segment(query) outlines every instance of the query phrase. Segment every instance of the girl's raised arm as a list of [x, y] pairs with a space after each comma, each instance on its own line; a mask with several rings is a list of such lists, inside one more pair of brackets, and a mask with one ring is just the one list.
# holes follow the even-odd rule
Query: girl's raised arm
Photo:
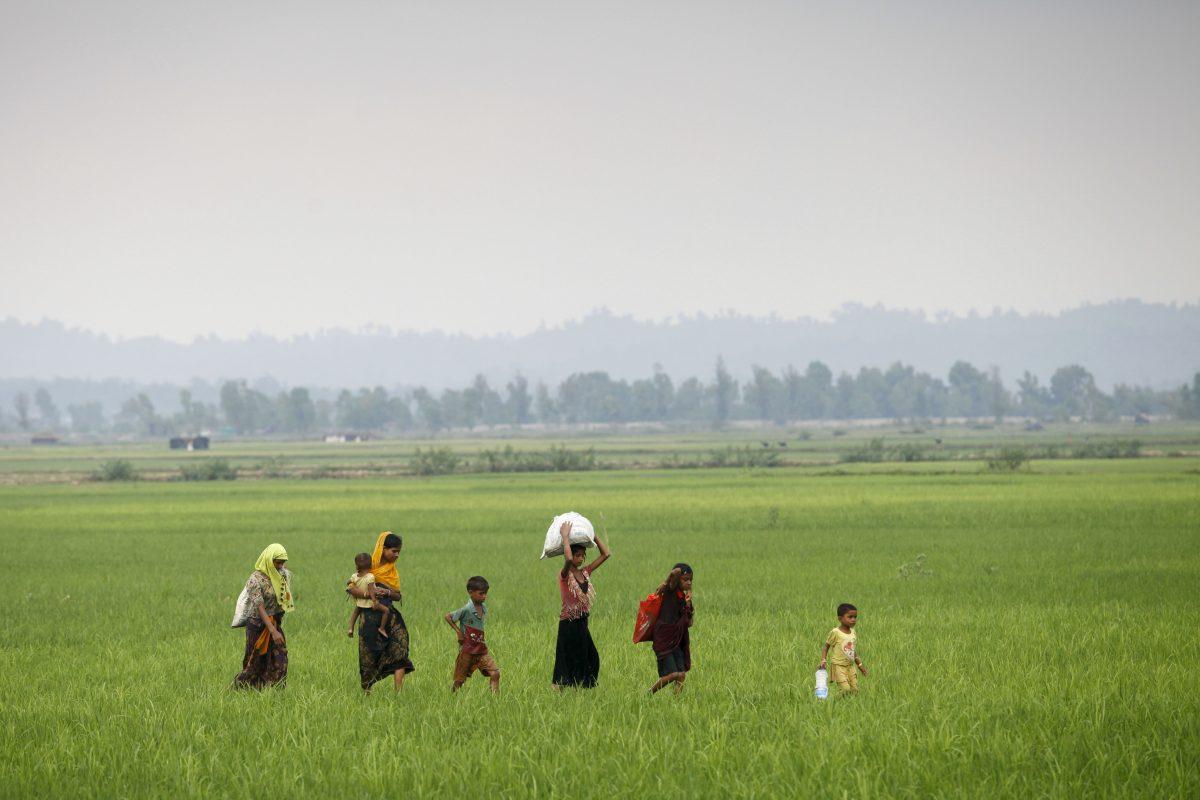
[[593, 572], [601, 566], [606, 561], [610, 558], [611, 552], [608, 547], [597, 534], [595, 540], [599, 550], [599, 554], [588, 567], [589, 574]]

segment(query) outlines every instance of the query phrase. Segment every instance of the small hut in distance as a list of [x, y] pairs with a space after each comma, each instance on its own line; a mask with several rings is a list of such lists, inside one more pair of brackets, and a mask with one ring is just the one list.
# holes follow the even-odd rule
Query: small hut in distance
[[202, 435], [193, 437], [172, 437], [169, 441], [169, 447], [173, 450], [184, 450], [189, 451], [204, 450], [208, 450], [210, 445], [210, 438]]

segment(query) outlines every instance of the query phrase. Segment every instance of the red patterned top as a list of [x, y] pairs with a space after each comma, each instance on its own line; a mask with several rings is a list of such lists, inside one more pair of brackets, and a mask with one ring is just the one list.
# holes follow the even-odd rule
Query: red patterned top
[[583, 587], [581, 581], [571, 572], [564, 576], [560, 570], [558, 579], [562, 602], [562, 609], [560, 613], [560, 620], [575, 620], [590, 612], [591, 606], [595, 598], [595, 590], [594, 583], [590, 578], [590, 570], [586, 567], [581, 570]]

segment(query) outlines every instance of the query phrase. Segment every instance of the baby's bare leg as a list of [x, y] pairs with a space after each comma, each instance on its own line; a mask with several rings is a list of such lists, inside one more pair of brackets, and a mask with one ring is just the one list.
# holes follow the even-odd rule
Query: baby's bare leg
[[389, 638], [389, 634], [387, 632], [388, 621], [389, 621], [391, 611], [385, 606], [379, 605], [379, 608], [382, 612], [382, 616], [379, 628], [379, 635], [384, 638]]

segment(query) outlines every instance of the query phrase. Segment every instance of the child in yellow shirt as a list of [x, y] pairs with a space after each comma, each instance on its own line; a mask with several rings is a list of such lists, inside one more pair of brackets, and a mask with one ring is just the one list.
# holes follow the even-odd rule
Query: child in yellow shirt
[[367, 594], [364, 598], [354, 598], [354, 608], [349, 622], [348, 637], [353, 637], [358, 620], [365, 610], [382, 611], [382, 618], [378, 626], [378, 635], [384, 638], [388, 637], [386, 626], [391, 610], [376, 599], [374, 591], [375, 577], [370, 571], [372, 560], [371, 555], [367, 553], [360, 553], [354, 558], [356, 570], [348, 580], [348, 586], [353, 585]]
[[825, 670], [828, 657], [832, 648], [832, 655], [828, 660], [831, 670], [831, 677], [842, 693], [857, 693], [858, 687], [855, 666], [866, 676], [867, 670], [858, 657], [856, 651], [856, 635], [854, 628], [857, 622], [858, 610], [851, 603], [841, 603], [836, 610], [840, 625], [832, 629], [825, 641], [819, 668]]

